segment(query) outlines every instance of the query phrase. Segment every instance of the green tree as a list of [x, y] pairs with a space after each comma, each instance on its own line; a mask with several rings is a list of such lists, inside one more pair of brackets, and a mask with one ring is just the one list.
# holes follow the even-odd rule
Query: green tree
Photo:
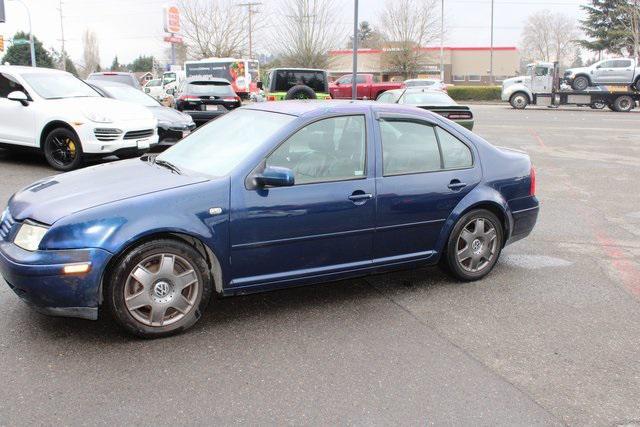
[[632, 27], [632, 14], [630, 13], [628, 0], [591, 0], [591, 4], [580, 6], [586, 12], [586, 18], [580, 21], [582, 30], [588, 38], [584, 40], [580, 40], [578, 44], [587, 49], [598, 53], [607, 52], [618, 54], [634, 54], [634, 45]]
[[[20, 44], [13, 43], [7, 50], [1, 62], [3, 64], [7, 62], [13, 65], [31, 65], [30, 47], [30, 43]], [[48, 51], [44, 48], [42, 43], [34, 35], [34, 42], [36, 61], [36, 65], [39, 67], [53, 68], [53, 62], [51, 56]], [[13, 36], [13, 40], [29, 40], [29, 33], [19, 31]]]
[[52, 48], [51, 51], [52, 62], [54, 67], [58, 69], [63, 69], [71, 73], [78, 78], [78, 72], [76, 67], [72, 60], [70, 59], [69, 54], [65, 52], [64, 58], [65, 62], [65, 67], [62, 66], [62, 60], [63, 56], [61, 52], [56, 50]]
[[121, 71], [123, 67], [119, 62], [117, 55], [116, 55], [113, 60], [110, 69], [110, 71]]
[[[371, 26], [368, 21], [362, 21], [359, 23], [358, 34], [358, 48], [380, 48], [383, 43], [383, 39], [382, 35]], [[353, 48], [353, 36], [350, 36], [347, 48]]]
[[142, 55], [137, 58], [130, 64], [128, 68], [133, 72], [150, 72], [153, 70], [154, 56], [144, 56]]

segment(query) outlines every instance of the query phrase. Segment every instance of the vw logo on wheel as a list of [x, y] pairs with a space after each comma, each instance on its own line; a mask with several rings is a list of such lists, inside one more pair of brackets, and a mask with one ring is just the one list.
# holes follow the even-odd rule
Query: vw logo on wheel
[[157, 283], [156, 284], [154, 288], [154, 293], [155, 293], [157, 297], [161, 298], [166, 297], [169, 293], [169, 284], [166, 282], [162, 281]]

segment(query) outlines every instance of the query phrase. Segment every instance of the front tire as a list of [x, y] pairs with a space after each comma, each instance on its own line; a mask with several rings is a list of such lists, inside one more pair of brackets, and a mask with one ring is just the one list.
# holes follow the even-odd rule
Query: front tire
[[572, 88], [575, 90], [579, 91], [583, 91], [587, 89], [589, 87], [590, 83], [589, 78], [585, 76], [579, 76], [575, 77], [572, 83]]
[[529, 103], [529, 99], [527, 94], [520, 92], [519, 92], [512, 95], [509, 102], [514, 109], [524, 109]]
[[45, 158], [50, 166], [57, 170], [65, 172], [70, 171], [79, 167], [83, 164], [83, 152], [81, 144], [76, 134], [68, 128], [56, 128], [47, 135], [44, 142], [43, 147]]
[[148, 241], [132, 249], [118, 260], [106, 284], [105, 298], [108, 308], [116, 322], [129, 333], [145, 338], [157, 338], [176, 334], [185, 331], [196, 323], [202, 315], [210, 300], [213, 288], [211, 273], [203, 256], [192, 247], [185, 243], [169, 239]]
[[485, 277], [494, 267], [500, 255], [503, 246], [504, 236], [502, 225], [498, 218], [490, 211], [483, 209], [477, 209], [469, 212], [459, 219], [451, 233], [446, 248], [446, 252], [443, 256], [443, 265], [452, 276], [463, 281], [474, 281]]

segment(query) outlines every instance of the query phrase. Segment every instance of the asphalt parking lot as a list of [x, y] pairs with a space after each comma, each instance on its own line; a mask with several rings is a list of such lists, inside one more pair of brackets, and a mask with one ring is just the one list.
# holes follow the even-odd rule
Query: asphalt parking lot
[[[216, 301], [199, 324], [183, 335], [153, 342], [129, 338], [104, 319], [97, 322], [44, 317], [31, 311], [0, 281], [0, 425], [171, 424], [296, 424], [599, 425], [640, 425], [640, 190], [640, 114], [580, 109], [553, 110], [541, 108], [516, 111], [505, 105], [474, 105], [477, 133], [497, 145], [527, 150], [536, 166], [542, 214], [532, 236], [507, 248], [493, 273], [479, 283], [459, 284], [432, 268]], [[43, 160], [0, 150], [0, 206], [18, 189], [52, 172]]]

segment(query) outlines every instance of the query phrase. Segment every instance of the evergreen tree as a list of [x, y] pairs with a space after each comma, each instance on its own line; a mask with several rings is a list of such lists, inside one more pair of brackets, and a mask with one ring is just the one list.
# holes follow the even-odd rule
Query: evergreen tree
[[580, 40], [579, 43], [582, 47], [595, 52], [601, 53], [605, 51], [617, 54], [630, 54], [633, 50], [633, 40], [631, 32], [631, 18], [626, 8], [627, 4], [627, 0], [592, 0], [590, 5], [584, 5], [580, 7], [586, 12], [586, 19], [580, 21], [582, 30], [588, 36], [588, 40]]
[[110, 71], [121, 71], [122, 67], [119, 62], [118, 59], [117, 55], [116, 55], [113, 60], [110, 69]]
[[153, 69], [154, 56], [142, 56], [142, 55], [137, 58], [130, 64], [128, 68], [133, 72], [151, 72]]
[[[31, 65], [30, 43], [18, 44], [13, 43], [7, 50], [1, 62], [3, 64], [7, 62], [12, 65], [23, 65], [27, 66]], [[53, 62], [50, 54], [43, 46], [41, 42], [34, 35], [34, 47], [36, 59], [36, 65], [39, 67], [53, 68]], [[29, 40], [29, 33], [19, 31], [13, 36], [13, 40]]]

